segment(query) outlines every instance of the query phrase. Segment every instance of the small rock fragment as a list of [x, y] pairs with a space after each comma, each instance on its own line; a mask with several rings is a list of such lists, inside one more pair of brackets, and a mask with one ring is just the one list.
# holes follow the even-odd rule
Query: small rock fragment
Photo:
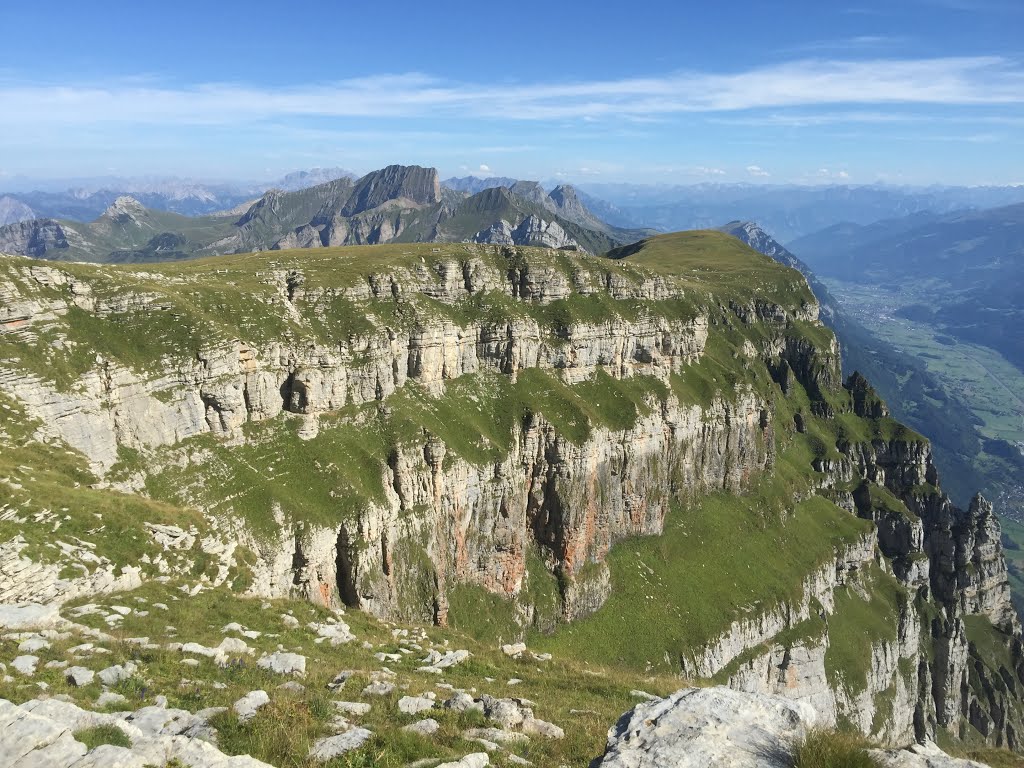
[[490, 759], [487, 753], [472, 753], [457, 761], [440, 764], [435, 768], [483, 768], [490, 764]]
[[340, 712], [347, 714], [360, 715], [364, 715], [370, 712], [372, 707], [369, 703], [341, 701], [332, 701], [334, 707]]
[[517, 658], [527, 651], [525, 643], [520, 642], [518, 643], [502, 645], [501, 649], [504, 654], [510, 657]]
[[122, 665], [115, 665], [101, 670], [98, 674], [101, 682], [107, 686], [113, 686], [120, 682], [129, 679], [137, 672], [138, 668], [134, 662], [129, 661]]
[[337, 674], [333, 680], [327, 685], [328, 689], [335, 691], [341, 689], [347, 681], [355, 672], [351, 670], [343, 670]]
[[306, 667], [306, 657], [299, 654], [283, 652], [276, 652], [263, 656], [257, 661], [257, 665], [262, 668], [278, 674], [284, 674], [298, 676], [304, 676]]
[[23, 675], [32, 677], [35, 673], [39, 658], [33, 655], [22, 655], [17, 657], [11, 662], [11, 666], [17, 671]]
[[530, 717], [528, 717], [521, 723], [521, 732], [528, 735], [533, 735], [553, 739], [563, 739], [565, 735], [564, 730], [558, 726], [546, 721]]
[[264, 690], [256, 690], [251, 692], [234, 702], [233, 707], [234, 711], [238, 714], [239, 721], [244, 723], [254, 718], [260, 708], [266, 705], [270, 702], [270, 697]]
[[398, 703], [399, 711], [405, 714], [415, 715], [433, 708], [434, 706], [434, 701], [424, 696], [405, 696], [400, 699]]
[[360, 747], [372, 736], [372, 732], [364, 728], [354, 727], [342, 733], [334, 736], [318, 739], [309, 753], [310, 758], [319, 762], [327, 762], [345, 753]]
[[70, 684], [76, 687], [81, 687], [92, 683], [96, 675], [93, 671], [87, 668], [79, 666], [69, 667], [65, 672], [65, 678]]
[[95, 703], [96, 707], [101, 708], [105, 708], [111, 706], [122, 706], [127, 704], [127, 698], [118, 693], [108, 691], [104, 691], [97, 699]]
[[440, 726], [437, 720], [431, 718], [427, 718], [405, 726], [401, 730], [425, 736], [431, 736], [438, 731]]

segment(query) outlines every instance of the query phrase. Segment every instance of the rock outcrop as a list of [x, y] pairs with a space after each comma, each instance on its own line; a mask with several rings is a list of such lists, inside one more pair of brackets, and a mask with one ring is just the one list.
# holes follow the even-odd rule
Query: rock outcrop
[[436, 169], [416, 166], [403, 166], [393, 165], [369, 174], [357, 181], [348, 200], [340, 211], [342, 216], [352, 216], [373, 209], [391, 200], [405, 200], [411, 203], [424, 206], [439, 203], [441, 198], [439, 178]]
[[[0, 698], [0, 762], [10, 768], [27, 768], [44, 765], [65, 768], [99, 768], [103, 766], [124, 766], [128, 768], [142, 768], [147, 765], [163, 765], [173, 761], [196, 768], [271, 768], [268, 764], [250, 757], [225, 755], [212, 742], [196, 737], [207, 724], [204, 719], [186, 711], [153, 706], [134, 712], [106, 714], [84, 710], [73, 704], [55, 699], [34, 700], [18, 705]], [[119, 729], [131, 744], [130, 748], [106, 744], [90, 749], [74, 737], [74, 732], [105, 725]]]
[[58, 221], [51, 219], [33, 219], [28, 221], [22, 220], [0, 228], [0, 252], [27, 255], [25, 256], [55, 258], [54, 252], [58, 253], [69, 248], [69, 242], [67, 232]]
[[546, 221], [539, 217], [530, 215], [515, 225], [502, 219], [474, 235], [473, 241], [480, 243], [545, 247], [559, 249], [569, 248], [578, 250], [579, 244], [556, 222]]
[[[778, 696], [735, 692], [726, 688], [682, 689], [668, 698], [641, 704], [625, 714], [609, 732], [606, 753], [594, 764], [596, 768], [660, 768], [665, 765], [680, 768], [709, 768], [723, 766], [734, 768], [787, 768], [792, 765], [794, 748], [820, 723], [818, 714], [809, 704]], [[868, 751], [871, 757], [888, 768], [985, 768], [982, 764], [949, 756], [929, 741], [906, 749], [873, 749]]]

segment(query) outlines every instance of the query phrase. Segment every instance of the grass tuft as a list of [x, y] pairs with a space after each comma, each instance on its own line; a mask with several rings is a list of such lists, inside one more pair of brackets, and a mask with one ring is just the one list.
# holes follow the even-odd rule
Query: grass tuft
[[867, 752], [868, 745], [863, 736], [843, 731], [836, 731], [824, 729], [813, 729], [792, 745], [792, 768], [880, 768], [878, 761]]
[[114, 725], [100, 725], [75, 731], [73, 735], [76, 740], [86, 745], [89, 751], [103, 745], [109, 745], [127, 748], [131, 748], [131, 741], [124, 731]]

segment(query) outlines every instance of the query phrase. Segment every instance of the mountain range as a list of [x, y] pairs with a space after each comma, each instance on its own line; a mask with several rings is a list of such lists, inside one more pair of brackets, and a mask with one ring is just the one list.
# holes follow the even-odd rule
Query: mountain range
[[343, 168], [314, 168], [290, 173], [269, 184], [241, 183], [215, 183], [176, 179], [124, 178], [113, 177], [94, 180], [80, 180], [65, 189], [53, 188], [0, 192], [0, 226], [38, 218], [68, 219], [81, 222], [91, 221], [100, 216], [119, 197], [130, 196], [148, 208], [193, 216], [228, 210], [247, 202], [251, 203], [269, 189], [295, 191], [342, 178], [355, 178], [355, 174]]
[[192, 217], [147, 207], [131, 196], [117, 197], [94, 221], [83, 223], [67, 219], [36, 219], [0, 226], [0, 251], [48, 259], [125, 262], [151, 261], [264, 250], [394, 242], [473, 242], [583, 249], [596, 254], [651, 233], [647, 230], [628, 230], [608, 225], [589, 212], [571, 186], [560, 186], [547, 193], [538, 183], [519, 181], [508, 187], [488, 187], [475, 194], [441, 187], [436, 169], [414, 166], [391, 166], [354, 180], [347, 176], [293, 191], [270, 190], [246, 208]]
[[664, 231], [713, 228], [733, 219], [755, 221], [783, 244], [841, 222], [865, 225], [881, 220], [921, 213], [943, 215], [968, 209], [984, 209], [1024, 202], [1024, 186], [986, 187], [906, 187], [886, 185], [825, 185], [817, 186], [730, 184], [710, 183], [682, 186], [632, 185], [589, 182], [580, 185], [583, 192], [607, 202], [614, 210], [599, 211], [605, 219], [620, 226], [649, 227]]

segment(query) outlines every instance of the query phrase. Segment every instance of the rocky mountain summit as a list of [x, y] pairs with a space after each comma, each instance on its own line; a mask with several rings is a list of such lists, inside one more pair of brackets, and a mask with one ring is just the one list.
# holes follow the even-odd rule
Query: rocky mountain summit
[[2, 195], [0, 198], [0, 226], [5, 226], [11, 224], [34, 219], [37, 217], [32, 209], [22, 201], [8, 195]]
[[[865, 377], [841, 375], [837, 340], [819, 321], [819, 305], [803, 277], [718, 231], [656, 236], [600, 257], [577, 251], [475, 243], [322, 247], [143, 265], [58, 263], [0, 256], [0, 603], [20, 606], [0, 645], [0, 696], [22, 713], [42, 706], [58, 729], [119, 728], [149, 707], [166, 709], [229, 757], [247, 754], [276, 766], [298, 753], [307, 766], [341, 756], [398, 766], [423, 758], [484, 764], [586, 765], [605, 748], [607, 726], [649, 692], [668, 713], [689, 680], [717, 686], [739, 704], [814, 713], [813, 723], [856, 731], [886, 750], [935, 742], [950, 750], [1017, 749], [1024, 720], [1024, 644], [1010, 601], [997, 519], [980, 496], [962, 510], [943, 493], [927, 439], [894, 420]], [[311, 192], [307, 205], [375, 199], [383, 179]], [[415, 202], [438, 191], [429, 174], [389, 177], [422, 211], [452, 204]], [[528, 204], [505, 188], [472, 203]], [[102, 683], [101, 672], [134, 663], [128, 682]], [[608, 748], [608, 765], [632, 765], [624, 744]], [[639, 713], [635, 743], [657, 755]], [[143, 221], [127, 201], [111, 219]], [[280, 199], [265, 202], [260, 217], [281, 217]], [[86, 717], [41, 697], [115, 719]]]

